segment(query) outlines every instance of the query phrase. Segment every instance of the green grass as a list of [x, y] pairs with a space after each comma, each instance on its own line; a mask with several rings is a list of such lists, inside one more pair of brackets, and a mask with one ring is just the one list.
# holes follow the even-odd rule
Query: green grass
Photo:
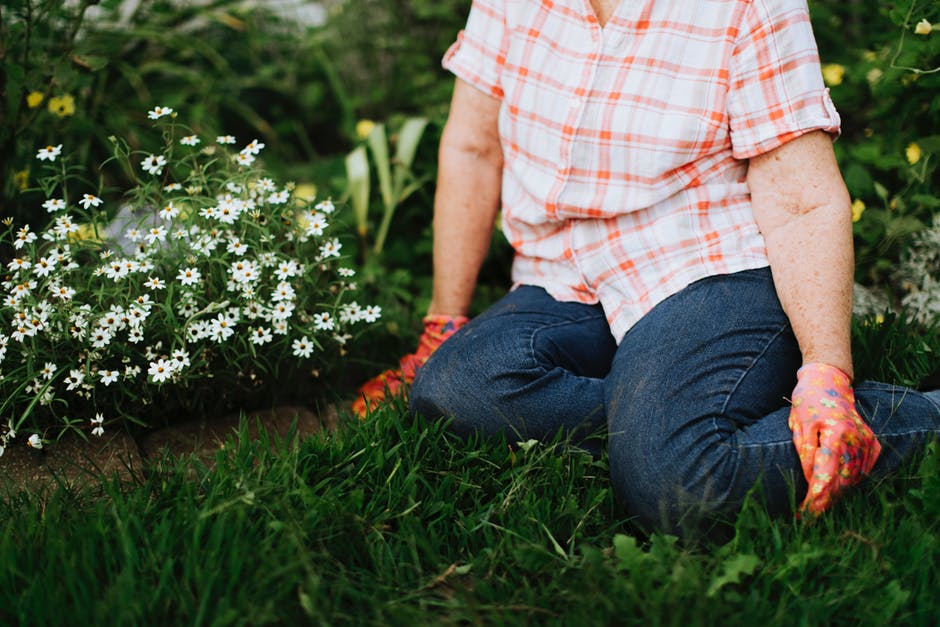
[[[103, 496], [60, 488], [48, 494], [21, 493], [0, 497], [0, 624], [162, 625], [361, 624], [417, 625], [432, 624], [736, 624], [934, 624], [940, 613], [940, 446], [936, 443], [894, 478], [855, 490], [832, 512], [813, 524], [769, 517], [758, 504], [748, 504], [728, 539], [687, 546], [668, 536], [641, 534], [617, 508], [611, 493], [607, 461], [542, 444], [514, 452], [502, 441], [460, 441], [439, 424], [412, 420], [396, 406], [334, 434], [300, 441], [235, 438], [219, 453], [212, 469], [193, 460], [164, 459], [129, 487], [106, 481]], [[884, 363], [904, 363], [902, 351]]]

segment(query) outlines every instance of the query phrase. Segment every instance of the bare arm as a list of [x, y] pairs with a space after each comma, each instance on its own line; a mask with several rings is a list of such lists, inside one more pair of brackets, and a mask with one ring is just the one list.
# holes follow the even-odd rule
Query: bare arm
[[433, 243], [434, 270], [432, 299], [428, 314], [458, 316], [468, 313], [479, 270], [488, 251], [494, 222], [500, 204], [502, 157], [497, 125], [499, 101], [457, 78], [447, 121], [439, 148], [439, 168], [434, 210]]
[[822, 362], [839, 368], [853, 378], [850, 338], [854, 260], [851, 220], [850, 200], [835, 159], [829, 136], [819, 130], [799, 137], [770, 152], [751, 159], [747, 178], [755, 218], [765, 240], [776, 289], [784, 310], [789, 318], [803, 355], [803, 363]]

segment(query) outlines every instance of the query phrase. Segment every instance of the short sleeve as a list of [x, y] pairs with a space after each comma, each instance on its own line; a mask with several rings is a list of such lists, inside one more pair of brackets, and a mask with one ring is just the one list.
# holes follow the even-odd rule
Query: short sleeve
[[753, 0], [745, 11], [732, 57], [727, 105], [733, 154], [737, 159], [745, 159], [771, 150], [804, 133], [822, 129], [837, 138], [840, 131], [840, 118], [823, 83], [818, 52], [805, 0]]
[[442, 65], [457, 76], [487, 94], [502, 99], [503, 91], [500, 85], [500, 78], [506, 62], [506, 52], [508, 45], [508, 37], [505, 15], [505, 0], [473, 0], [466, 27], [459, 33], [457, 41], [449, 48], [443, 59]]

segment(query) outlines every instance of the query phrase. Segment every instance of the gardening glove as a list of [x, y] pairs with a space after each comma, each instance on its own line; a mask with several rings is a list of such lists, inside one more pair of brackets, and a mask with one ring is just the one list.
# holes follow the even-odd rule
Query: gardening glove
[[872, 469], [881, 451], [881, 446], [872, 431], [858, 414], [849, 376], [838, 368], [822, 363], [810, 363], [801, 367], [797, 373], [798, 382], [792, 396], [792, 407], [788, 422], [808, 486], [807, 493], [799, 512], [818, 516], [846, 489], [860, 482]]
[[352, 406], [353, 413], [363, 419], [367, 412], [376, 408], [382, 401], [403, 395], [414, 379], [417, 371], [443, 342], [470, 320], [464, 316], [428, 315], [423, 318], [424, 331], [420, 338], [416, 352], [406, 355], [400, 359], [399, 367], [386, 370], [368, 381], [359, 388], [358, 395]]

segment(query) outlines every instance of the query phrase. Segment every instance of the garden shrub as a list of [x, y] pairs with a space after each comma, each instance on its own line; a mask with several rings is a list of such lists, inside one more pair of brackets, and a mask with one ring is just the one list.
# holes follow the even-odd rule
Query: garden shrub
[[0, 397], [7, 426], [0, 430], [0, 447], [8, 445], [18, 431], [33, 431], [33, 446], [70, 428], [101, 435], [105, 425], [124, 420], [145, 424], [175, 410], [183, 414], [244, 408], [284, 396], [297, 376], [308, 400], [315, 395], [309, 384], [318, 371], [338, 364], [357, 328], [379, 319], [380, 309], [350, 301], [355, 271], [343, 264], [341, 240], [329, 229], [336, 209], [331, 200], [316, 201], [264, 175], [255, 162], [265, 143], [254, 139], [236, 153], [228, 148], [237, 140], [232, 136], [205, 137], [178, 123], [173, 108], [157, 106], [148, 113], [162, 133], [163, 144], [150, 151], [132, 150], [124, 140], [112, 137], [113, 165], [122, 167], [137, 183], [121, 202], [120, 220], [109, 220], [101, 190], [71, 160], [63, 144], [40, 148], [35, 156], [51, 222], [40, 231], [4, 218], [3, 241], [16, 251], [2, 283], [4, 300], [0, 308]]
[[819, 42], [824, 77], [843, 120], [842, 137], [834, 145], [852, 200], [857, 259], [856, 279], [866, 285], [891, 289], [898, 302], [906, 291], [891, 277], [912, 236], [929, 224], [940, 203], [936, 193], [937, 175], [936, 155], [940, 150], [940, 101], [935, 97], [940, 89], [940, 33], [936, 24], [940, 23], [940, 4], [922, 0], [904, 0], [897, 2], [839, 2], [831, 0], [810, 1], [816, 38]]
[[[78, 162], [97, 165], [110, 155], [109, 134], [119, 130], [135, 149], [140, 141], [135, 131], [145, 124], [144, 114], [156, 101], [185, 112], [190, 126], [211, 136], [223, 132], [262, 138], [273, 150], [269, 165], [313, 160], [323, 153], [341, 152], [346, 146], [336, 123], [339, 108], [303, 27], [276, 16], [260, 1], [250, 8], [240, 0], [217, 0], [204, 4], [150, 0], [130, 3], [114, 0], [63, 2], [59, 0], [8, 0], [0, 9], [0, 202], [2, 214], [39, 225], [42, 199], [36, 190], [38, 171], [33, 160], [34, 146], [63, 143]], [[115, 170], [106, 183], [125, 190], [132, 181]]]

